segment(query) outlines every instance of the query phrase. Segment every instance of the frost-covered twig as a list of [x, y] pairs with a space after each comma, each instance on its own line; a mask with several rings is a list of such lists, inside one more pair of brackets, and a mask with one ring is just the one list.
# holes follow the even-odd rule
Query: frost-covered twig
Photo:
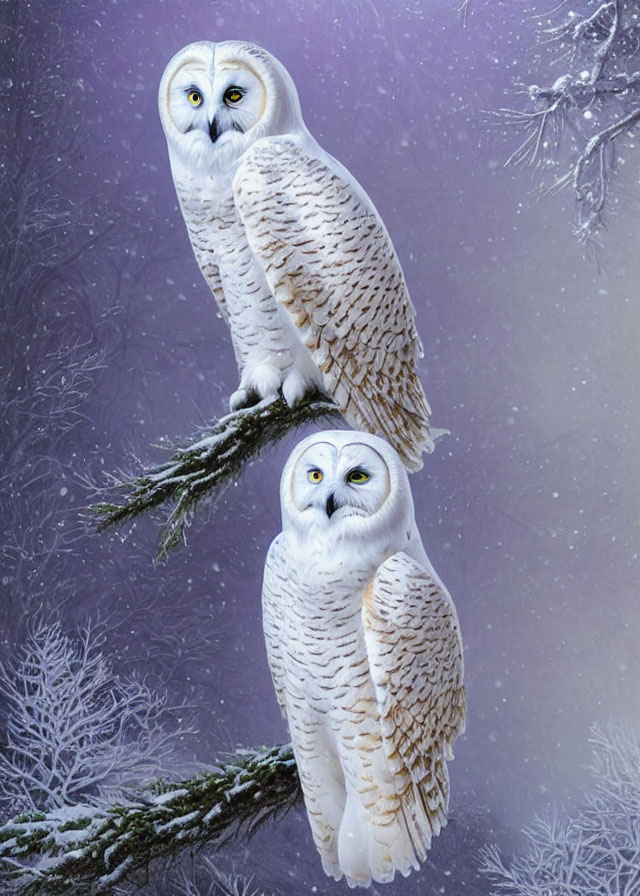
[[[152, 879], [151, 885], [147, 884], [143, 893], [148, 892], [154, 896], [174, 896], [178, 893], [182, 896], [269, 896], [265, 892], [255, 888], [253, 884], [253, 877], [248, 878], [243, 875], [235, 873], [226, 873], [220, 870], [211, 856], [196, 852], [189, 857], [189, 861], [185, 861], [184, 857], [172, 868], [165, 868], [159, 876], [156, 871]], [[116, 888], [114, 896], [129, 896], [132, 890]]]
[[291, 409], [283, 399], [262, 402], [250, 408], [237, 410], [220, 419], [213, 427], [198, 433], [189, 445], [175, 449], [172, 458], [133, 477], [114, 478], [110, 487], [128, 492], [123, 503], [99, 503], [90, 509], [103, 517], [99, 529], [130, 520], [166, 502], [172, 502], [174, 506], [164, 524], [160, 547], [161, 556], [184, 538], [185, 527], [189, 525], [197, 504], [205, 497], [214, 498], [240, 473], [243, 466], [258, 457], [263, 450], [303, 424], [340, 413], [328, 398], [317, 395], [306, 398]]
[[201, 844], [218, 845], [243, 828], [250, 832], [266, 819], [291, 807], [299, 797], [299, 781], [291, 747], [287, 745], [256, 752], [242, 751], [213, 771], [176, 784], [155, 786], [146, 800], [124, 806], [114, 806], [106, 811], [85, 807], [17, 818], [0, 828], [0, 867], [7, 879], [17, 881], [24, 896], [72, 893], [77, 896], [107, 892], [134, 871], [147, 866], [154, 859], [176, 853], [186, 847]]
[[496, 847], [485, 850], [482, 870], [492, 878], [496, 893], [514, 896], [634, 896], [640, 892], [640, 746], [627, 730], [612, 725], [605, 729], [594, 726], [591, 732], [593, 761], [590, 769], [594, 784], [586, 796], [583, 808], [571, 816], [559, 814], [547, 820], [538, 818], [526, 832], [528, 847], [506, 864]]
[[461, 18], [463, 27], [466, 27], [468, 19], [469, 7], [471, 0], [459, 0], [457, 7], [457, 10]]
[[609, 186], [618, 160], [620, 140], [632, 136], [640, 120], [640, 28], [636, 0], [583, 0], [584, 12], [559, 4], [566, 17], [560, 25], [546, 29], [540, 37], [559, 48], [559, 56], [565, 56], [564, 71], [551, 86], [527, 85], [524, 90], [529, 102], [524, 109], [501, 109], [497, 118], [524, 129], [525, 137], [508, 159], [508, 163], [527, 164], [552, 172], [551, 191], [568, 186], [573, 188], [577, 211], [576, 233], [583, 242], [590, 243], [602, 229], [609, 196]]

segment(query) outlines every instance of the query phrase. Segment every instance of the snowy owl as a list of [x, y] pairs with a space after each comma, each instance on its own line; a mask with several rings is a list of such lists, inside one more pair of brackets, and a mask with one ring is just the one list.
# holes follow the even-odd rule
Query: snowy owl
[[295, 448], [285, 466], [280, 487], [283, 529], [269, 548], [263, 580], [263, 621], [267, 653], [278, 702], [289, 726], [310, 825], [326, 873], [353, 886], [392, 881], [396, 870], [406, 875], [424, 859], [431, 840], [446, 822], [449, 788], [446, 761], [453, 758], [452, 743], [465, 727], [462, 642], [454, 603], [429, 562], [416, 525], [407, 474], [396, 452], [380, 437], [353, 431], [325, 431], [305, 439]]
[[430, 410], [415, 368], [422, 350], [403, 273], [383, 222], [365, 191], [346, 169], [318, 145], [305, 126], [295, 85], [283, 65], [260, 46], [242, 42], [196, 42], [177, 52], [164, 71], [159, 88], [159, 112], [167, 140], [173, 179], [196, 259], [230, 329], [240, 376], [239, 386], [230, 399], [231, 410], [282, 394], [290, 406], [317, 388], [330, 395], [350, 425], [388, 438], [410, 470], [421, 468], [421, 451], [433, 449], [428, 422]]

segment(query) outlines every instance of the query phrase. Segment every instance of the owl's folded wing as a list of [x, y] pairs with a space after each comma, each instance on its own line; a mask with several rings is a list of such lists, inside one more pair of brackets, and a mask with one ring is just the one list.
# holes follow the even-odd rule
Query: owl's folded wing
[[283, 637], [280, 625], [282, 613], [281, 607], [282, 595], [287, 593], [289, 582], [287, 575], [287, 565], [283, 557], [283, 534], [281, 533], [270, 546], [266, 560], [263, 579], [262, 596], [263, 627], [268, 661], [277, 698], [282, 714], [286, 719], [285, 684], [286, 672], [282, 654], [282, 643]]
[[259, 139], [247, 152], [233, 180], [236, 204], [246, 229], [249, 244], [277, 300], [286, 308], [323, 376], [325, 387], [351, 425], [385, 437], [392, 443], [409, 469], [419, 469], [421, 451], [433, 449], [428, 427], [429, 407], [415, 368], [422, 349], [414, 321], [414, 311], [398, 259], [382, 220], [364, 191], [334, 159], [309, 154], [300, 138], [288, 136]]
[[381, 565], [366, 592], [362, 611], [366, 646], [380, 715], [383, 741], [391, 773], [406, 776], [414, 786], [420, 816], [426, 814], [431, 832], [437, 833], [446, 820], [449, 787], [446, 761], [453, 758], [452, 742], [465, 728], [465, 695], [463, 683], [463, 651], [457, 615], [452, 599], [442, 585], [405, 553], [399, 551]]

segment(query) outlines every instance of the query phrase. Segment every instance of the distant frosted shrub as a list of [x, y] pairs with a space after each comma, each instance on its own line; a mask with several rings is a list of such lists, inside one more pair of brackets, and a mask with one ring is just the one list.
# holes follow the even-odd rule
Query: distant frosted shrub
[[227, 896], [271, 896], [253, 885], [253, 878], [234, 873], [226, 873], [220, 869], [211, 856], [199, 852], [183, 858], [177, 864], [174, 858], [155, 866], [143, 885], [138, 880], [115, 888], [113, 896], [172, 896]]
[[122, 797], [127, 785], [137, 784], [160, 770], [173, 751], [177, 738], [190, 728], [177, 717], [185, 708], [170, 706], [166, 692], [151, 688], [144, 679], [135, 676], [124, 678], [115, 673], [103, 651], [104, 628], [89, 626], [72, 638], [64, 634], [59, 623], [48, 626], [39, 621], [33, 628], [20, 655], [12, 664], [0, 665], [0, 697], [3, 703], [5, 723], [0, 742], [0, 803], [6, 812], [48, 810], [76, 804], [97, 805]]
[[593, 757], [589, 770], [592, 778], [592, 786], [585, 796], [583, 806], [574, 815], [561, 814], [549, 820], [538, 819], [524, 832], [528, 840], [526, 848], [506, 865], [495, 846], [484, 851], [482, 870], [492, 878], [495, 893], [511, 896], [638, 896], [640, 892], [640, 747], [628, 729], [611, 725], [603, 729], [595, 725], [591, 730]]
[[190, 875], [183, 871], [179, 881], [183, 888], [179, 891], [184, 896], [266, 896], [268, 895], [253, 887], [251, 878], [247, 879], [237, 874], [227, 874], [219, 870], [210, 857], [205, 857], [200, 863], [196, 863]]

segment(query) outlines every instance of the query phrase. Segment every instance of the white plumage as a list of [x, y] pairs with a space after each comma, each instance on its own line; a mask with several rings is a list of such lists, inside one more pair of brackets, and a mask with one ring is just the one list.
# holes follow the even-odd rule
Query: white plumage
[[446, 761], [453, 758], [452, 741], [464, 730], [465, 708], [462, 643], [454, 603], [429, 563], [417, 529], [407, 474], [396, 452], [382, 438], [357, 432], [329, 431], [310, 436], [293, 449], [280, 481], [283, 529], [269, 548], [263, 582], [263, 622], [268, 657], [278, 701], [288, 722], [312, 832], [326, 873], [353, 886], [392, 880], [396, 871], [406, 875], [424, 859], [431, 840], [446, 822], [449, 788]]
[[387, 437], [410, 470], [421, 467], [421, 451], [433, 449], [428, 427], [429, 407], [416, 371], [421, 346], [414, 322], [414, 311], [391, 240], [371, 200], [350, 173], [319, 146], [304, 124], [295, 85], [285, 68], [270, 54], [256, 45], [232, 41], [219, 43], [201, 42], [184, 47], [168, 64], [160, 84], [159, 109], [168, 144], [174, 182], [197, 261], [229, 326], [240, 373], [239, 388], [231, 397], [231, 409], [282, 393], [290, 406], [314, 388], [330, 394], [350, 425]]

